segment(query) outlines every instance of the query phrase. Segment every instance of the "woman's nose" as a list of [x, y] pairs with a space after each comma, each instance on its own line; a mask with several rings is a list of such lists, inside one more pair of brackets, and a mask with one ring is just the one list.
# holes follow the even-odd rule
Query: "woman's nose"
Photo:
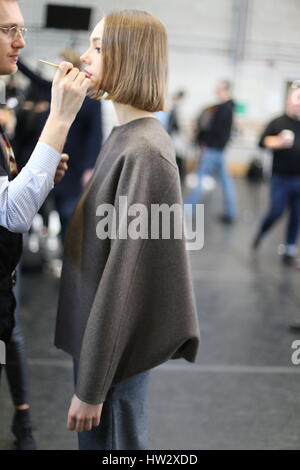
[[80, 58], [81, 62], [85, 64], [88, 64], [88, 58], [87, 53], [84, 53]]

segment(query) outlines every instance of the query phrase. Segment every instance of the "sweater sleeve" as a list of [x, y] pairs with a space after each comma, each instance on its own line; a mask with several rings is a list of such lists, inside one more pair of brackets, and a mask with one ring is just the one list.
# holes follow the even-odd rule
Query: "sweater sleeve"
[[[184, 237], [175, 238], [175, 217], [170, 216], [170, 237], [164, 235], [160, 229], [147, 238], [136, 238], [130, 236], [126, 239], [112, 239], [109, 257], [94, 300], [83, 339], [81, 351], [76, 395], [86, 403], [95, 404], [104, 402], [109, 389], [115, 384], [131, 376], [152, 368], [172, 358], [183, 357], [191, 362], [195, 361], [199, 338], [198, 324], [196, 318], [196, 311]], [[124, 166], [120, 178], [115, 200], [116, 208], [120, 196], [127, 196], [130, 210], [142, 211], [142, 206], [133, 206], [141, 203], [147, 210], [147, 217], [139, 220], [141, 233], [146, 234], [144, 222], [148, 220], [148, 230], [157, 229], [157, 225], [149, 217], [152, 205], [166, 204], [170, 207], [175, 204], [182, 208], [179, 178], [177, 168], [162, 158], [157, 166], [148, 160], [142, 165], [133, 160]], [[117, 221], [120, 214], [119, 208], [116, 212]], [[138, 220], [129, 218], [130, 224]]]

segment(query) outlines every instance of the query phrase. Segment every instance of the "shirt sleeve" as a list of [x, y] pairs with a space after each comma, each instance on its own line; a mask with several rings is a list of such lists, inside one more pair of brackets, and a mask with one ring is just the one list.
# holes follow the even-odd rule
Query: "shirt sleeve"
[[264, 141], [265, 137], [269, 136], [273, 136], [277, 135], [279, 131], [278, 130], [276, 124], [275, 126], [275, 121], [271, 121], [266, 127], [262, 134], [258, 143], [258, 146], [262, 148], [265, 148]]
[[61, 158], [61, 154], [48, 145], [42, 142], [38, 142], [32, 155], [27, 164], [15, 179], [10, 182], [6, 176], [0, 176], [0, 225], [13, 232], [22, 233], [28, 231], [35, 215], [38, 211], [54, 185], [54, 179], [57, 167]]

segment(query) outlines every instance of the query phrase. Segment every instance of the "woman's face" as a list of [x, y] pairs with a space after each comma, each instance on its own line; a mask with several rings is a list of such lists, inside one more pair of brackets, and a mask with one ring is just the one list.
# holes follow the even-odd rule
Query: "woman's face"
[[102, 19], [96, 26], [93, 31], [90, 38], [90, 46], [88, 50], [81, 56], [81, 62], [85, 65], [84, 70], [91, 81], [91, 85], [90, 90], [98, 91], [99, 87], [102, 77], [102, 66], [103, 68], [101, 48], [102, 44], [102, 39], [104, 27], [104, 19]]

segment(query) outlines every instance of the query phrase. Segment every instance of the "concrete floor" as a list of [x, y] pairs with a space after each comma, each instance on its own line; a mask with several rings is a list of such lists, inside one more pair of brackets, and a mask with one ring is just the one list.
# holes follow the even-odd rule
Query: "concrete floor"
[[[190, 252], [202, 335], [202, 342], [197, 365], [191, 365], [183, 360], [171, 361], [153, 370], [150, 388], [150, 449], [300, 449], [300, 368], [291, 364], [291, 345], [300, 335], [289, 329], [290, 324], [300, 320], [300, 271], [283, 267], [276, 252], [284, 234], [284, 223], [279, 224], [265, 241], [258, 255], [253, 257], [249, 248], [254, 233], [267, 204], [266, 186], [253, 186], [238, 180], [239, 222], [233, 226], [222, 226], [215, 220], [220, 208], [220, 193], [216, 191], [208, 197], [205, 212], [205, 246], [200, 252]], [[49, 274], [24, 276], [22, 319], [26, 336], [31, 377], [31, 406], [39, 449], [77, 449], [76, 434], [66, 431], [65, 424], [69, 400], [72, 395], [72, 368], [68, 356], [53, 347], [53, 333], [58, 282]], [[9, 449], [12, 445], [12, 436], [9, 431], [13, 410], [5, 380], [2, 380], [1, 391], [0, 449]]]

